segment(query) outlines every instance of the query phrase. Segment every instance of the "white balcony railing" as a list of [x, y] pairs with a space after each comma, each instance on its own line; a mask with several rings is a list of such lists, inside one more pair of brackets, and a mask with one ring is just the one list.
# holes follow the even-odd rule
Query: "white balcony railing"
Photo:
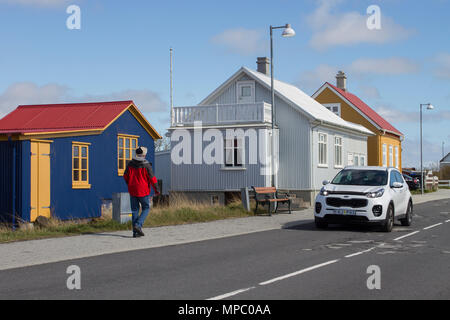
[[240, 104], [230, 104], [224, 105], [202, 106], [180, 107], [174, 107], [174, 113], [173, 126], [182, 126], [193, 125], [194, 122], [201, 121], [203, 125], [222, 125], [231, 124], [254, 123], [271, 123], [271, 105], [264, 102], [258, 102], [260, 103]]

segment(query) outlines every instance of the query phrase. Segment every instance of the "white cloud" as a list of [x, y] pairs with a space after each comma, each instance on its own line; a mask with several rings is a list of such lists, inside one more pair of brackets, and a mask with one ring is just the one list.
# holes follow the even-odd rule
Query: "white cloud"
[[381, 10], [381, 30], [370, 30], [367, 26], [367, 20], [369, 16], [358, 12], [347, 12], [343, 13], [335, 12], [334, 8], [342, 1], [336, 0], [332, 1], [328, 0], [321, 0], [318, 8], [307, 18], [307, 22], [313, 31], [312, 37], [310, 41], [310, 45], [317, 50], [324, 50], [331, 47], [345, 45], [347, 46], [361, 43], [382, 44], [404, 39], [410, 36], [412, 32], [397, 24], [389, 17], [383, 14], [383, 10]]
[[380, 99], [381, 97], [381, 95], [379, 91], [376, 87], [368, 85], [362, 85], [358, 88], [361, 90], [363, 97], [366, 97], [370, 99]]
[[[314, 69], [305, 72], [300, 76], [300, 80], [298, 82], [299, 86], [308, 89], [316, 89], [325, 82], [335, 83], [335, 77], [338, 71], [341, 70], [345, 72], [348, 77], [360, 78], [367, 75], [388, 75], [411, 74], [419, 71], [420, 66], [406, 58], [392, 57], [393, 58], [377, 59], [362, 58], [354, 61], [348, 65], [344, 65], [337, 67], [325, 64], [321, 64]], [[380, 95], [376, 88], [364, 85], [360, 88], [372, 98], [380, 98]], [[347, 82], [350, 85], [355, 82]]]
[[435, 76], [439, 78], [448, 79], [450, 79], [450, 54], [448, 53], [442, 53], [438, 55], [437, 56], [435, 60], [437, 64], [437, 66], [434, 72]]
[[299, 80], [297, 84], [303, 90], [316, 90], [325, 82], [333, 82], [338, 71], [339, 71], [337, 67], [334, 67], [326, 64], [322, 64], [313, 70], [310, 70], [305, 72], [301, 75]]
[[243, 55], [252, 55], [257, 54], [265, 50], [266, 46], [263, 32], [259, 30], [241, 28], [235, 29], [230, 29], [223, 32], [213, 37], [211, 40], [212, 43], [220, 46], [231, 52], [236, 53]]
[[[411, 167], [420, 168], [420, 139], [412, 139], [406, 136], [404, 141], [402, 143], [402, 167]], [[436, 166], [438, 161], [442, 159], [442, 145], [439, 143], [435, 143], [425, 138], [423, 141], [423, 164], [425, 168]]]
[[57, 84], [50, 84], [39, 86], [31, 82], [16, 83], [10, 86], [2, 93], [0, 93], [0, 118], [13, 110], [19, 105], [34, 104], [44, 104], [85, 102], [110, 101], [133, 100], [139, 109], [144, 113], [151, 112], [168, 112], [168, 108], [167, 103], [162, 100], [158, 93], [148, 90], [135, 90], [131, 89], [104, 95], [85, 95], [77, 97], [71, 95], [68, 87]]
[[[417, 109], [413, 111], [408, 111], [402, 110], [386, 105], [375, 108], [377, 113], [387, 120], [392, 123], [397, 123], [401, 122], [408, 123], [418, 123], [420, 120], [420, 112], [419, 105], [417, 105]], [[450, 121], [450, 110], [442, 110], [440, 111], [434, 110], [429, 112], [423, 112], [423, 121], [428, 122], [437, 123], [445, 121]]]
[[57, 84], [48, 84], [43, 86], [39, 86], [31, 82], [23, 82], [19, 83], [16, 83], [8, 87], [0, 96], [0, 117], [1, 117], [15, 109], [18, 105], [27, 104], [33, 104], [56, 103], [62, 102], [64, 98], [68, 95], [68, 88]]
[[0, 4], [5, 3], [3, 4], [20, 5], [25, 6], [46, 7], [59, 7], [64, 5], [68, 5], [70, 2], [70, 0], [0, 0]]
[[389, 58], [381, 59], [359, 59], [351, 63], [348, 69], [352, 72], [362, 74], [381, 74], [386, 75], [409, 74], [418, 72], [420, 68], [419, 65], [408, 59], [404, 58], [394, 57]]

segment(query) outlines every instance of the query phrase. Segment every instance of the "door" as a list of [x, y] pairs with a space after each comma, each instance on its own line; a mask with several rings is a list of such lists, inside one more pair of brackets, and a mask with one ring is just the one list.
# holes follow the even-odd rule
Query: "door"
[[[390, 176], [390, 190], [394, 204], [395, 208], [395, 216], [401, 215], [405, 213], [406, 211], [405, 203], [404, 199], [405, 197], [405, 193], [407, 189], [404, 183], [403, 179], [401, 179], [400, 174], [399, 174], [395, 171], [391, 171]], [[397, 182], [404, 184], [402, 188], [394, 188], [393, 185], [396, 181]]]
[[42, 216], [50, 218], [51, 214], [50, 207], [50, 146], [51, 142], [41, 141], [31, 141], [31, 184], [30, 197], [31, 201], [30, 220], [31, 222], [35, 221], [38, 216]]
[[395, 177], [396, 175], [396, 180], [401, 183], [403, 187], [399, 189], [400, 193], [399, 202], [400, 207], [399, 208], [399, 213], [402, 214], [406, 214], [408, 203], [409, 203], [408, 192], [409, 189], [406, 182], [404, 181], [403, 177], [399, 172], [395, 171], [394, 170]]

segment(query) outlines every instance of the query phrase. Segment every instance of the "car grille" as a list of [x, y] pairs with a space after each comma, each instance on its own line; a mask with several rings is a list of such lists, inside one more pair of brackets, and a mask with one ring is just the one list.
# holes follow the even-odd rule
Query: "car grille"
[[335, 207], [346, 207], [357, 208], [366, 207], [368, 203], [368, 199], [355, 199], [357, 198], [352, 199], [348, 199], [336, 198], [331, 197], [326, 199], [326, 201], [327, 205]]

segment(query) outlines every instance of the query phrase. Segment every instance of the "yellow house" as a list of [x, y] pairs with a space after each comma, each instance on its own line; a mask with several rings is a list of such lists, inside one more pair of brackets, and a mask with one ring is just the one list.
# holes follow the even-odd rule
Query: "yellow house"
[[[368, 138], [368, 166], [376, 166], [395, 167], [401, 170], [402, 166], [402, 157], [401, 159], [402, 149], [401, 144], [404, 138], [403, 134], [394, 127], [359, 98], [355, 95], [349, 92], [346, 87], [346, 78], [345, 74], [340, 70], [336, 77], [337, 81], [336, 86], [327, 82], [320, 87], [313, 96], [314, 99], [347, 121], [359, 124], [377, 134]], [[347, 165], [357, 165], [358, 158], [348, 153], [347, 158]]]

